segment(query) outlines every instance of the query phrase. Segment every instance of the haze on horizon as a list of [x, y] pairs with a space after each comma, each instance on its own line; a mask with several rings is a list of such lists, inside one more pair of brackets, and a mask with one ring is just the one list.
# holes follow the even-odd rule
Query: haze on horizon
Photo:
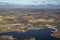
[[23, 5], [28, 4], [28, 5], [31, 4], [37, 4], [35, 5], [42, 4], [59, 4], [60, 6], [60, 0], [0, 0], [0, 2], [7, 3], [12, 3], [21, 4], [25, 4]]

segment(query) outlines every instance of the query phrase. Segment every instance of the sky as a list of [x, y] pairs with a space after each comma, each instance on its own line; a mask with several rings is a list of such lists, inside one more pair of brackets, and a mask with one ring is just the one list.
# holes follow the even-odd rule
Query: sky
[[0, 0], [0, 2], [11, 3], [22, 4], [60, 4], [60, 0]]

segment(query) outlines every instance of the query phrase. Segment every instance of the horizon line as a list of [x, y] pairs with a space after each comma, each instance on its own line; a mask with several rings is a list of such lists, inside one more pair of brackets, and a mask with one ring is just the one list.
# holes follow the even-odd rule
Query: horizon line
[[0, 4], [6, 3], [7, 4], [11, 4], [22, 5], [42, 5], [49, 4], [56, 5], [60, 5], [60, 4], [50, 3], [22, 3], [10, 2], [0, 2]]

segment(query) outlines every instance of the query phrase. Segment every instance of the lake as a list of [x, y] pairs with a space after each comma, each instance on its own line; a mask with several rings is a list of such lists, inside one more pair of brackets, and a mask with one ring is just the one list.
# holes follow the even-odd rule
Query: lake
[[15, 38], [19, 39], [20, 38], [29, 37], [33, 37], [37, 40], [60, 40], [60, 39], [56, 38], [51, 36], [52, 32], [53, 31], [55, 30], [48, 28], [44, 28], [44, 29], [32, 30], [30, 30], [24, 33], [20, 32], [8, 32], [0, 33], [0, 36], [8, 35], [11, 36], [11, 35]]

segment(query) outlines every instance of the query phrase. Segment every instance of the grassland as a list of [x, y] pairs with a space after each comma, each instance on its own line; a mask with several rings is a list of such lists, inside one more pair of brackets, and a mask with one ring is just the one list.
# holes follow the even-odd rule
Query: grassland
[[[34, 29], [38, 28], [38, 29], [43, 29], [43, 28], [53, 28], [53, 29], [56, 28], [57, 30], [60, 31], [60, 14], [57, 14], [58, 12], [55, 11], [55, 12], [54, 11], [46, 11], [45, 12], [43, 11], [43, 12], [39, 11], [36, 12], [34, 11], [32, 12], [30, 11], [30, 12], [28, 11], [28, 12], [21, 12], [21, 11], [3, 11], [3, 12], [0, 12], [0, 34], [1, 32], [10, 32], [10, 31], [26, 32], [27, 30], [34, 30]], [[59, 13], [60, 13], [60, 12]]]

